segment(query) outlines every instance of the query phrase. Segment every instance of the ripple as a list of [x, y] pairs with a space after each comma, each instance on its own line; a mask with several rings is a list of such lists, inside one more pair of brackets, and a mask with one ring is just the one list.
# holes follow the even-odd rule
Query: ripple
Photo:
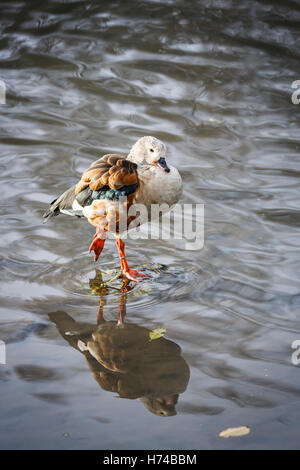
[[[166, 265], [150, 263], [145, 265], [135, 266], [136, 269], [142, 269], [144, 273], [151, 277], [137, 284], [131, 283], [133, 288], [128, 295], [130, 309], [151, 309], [154, 305], [158, 305], [162, 302], [175, 301], [182, 301], [187, 298], [197, 289], [200, 293], [207, 289], [216, 282], [213, 276], [204, 271], [193, 266], [183, 267], [170, 267]], [[122, 280], [117, 278], [119, 270], [113, 269], [92, 271], [89, 265], [84, 273], [83, 268], [77, 270], [74, 264], [71, 271], [69, 266], [62, 270], [61, 275], [63, 280], [62, 287], [66, 293], [83, 298], [86, 297], [104, 295], [107, 303], [119, 301], [119, 296], [122, 285]], [[105, 288], [101, 289], [102, 280]], [[201, 283], [201, 289], [198, 288]]]

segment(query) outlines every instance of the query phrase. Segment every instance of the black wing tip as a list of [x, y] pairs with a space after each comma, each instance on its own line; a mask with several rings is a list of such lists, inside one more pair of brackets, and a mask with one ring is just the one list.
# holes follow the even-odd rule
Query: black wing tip
[[53, 210], [49, 209], [42, 215], [42, 217], [44, 220], [43, 219], [43, 223], [46, 223], [48, 220], [49, 219], [54, 216], [58, 215], [59, 211], [58, 209]]

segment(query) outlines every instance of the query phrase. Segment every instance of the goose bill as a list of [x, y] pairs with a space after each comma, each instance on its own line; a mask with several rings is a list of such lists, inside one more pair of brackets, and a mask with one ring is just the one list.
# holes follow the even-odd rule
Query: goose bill
[[168, 166], [167, 165], [165, 158], [160, 158], [157, 162], [157, 166], [166, 172], [170, 172], [170, 170]]

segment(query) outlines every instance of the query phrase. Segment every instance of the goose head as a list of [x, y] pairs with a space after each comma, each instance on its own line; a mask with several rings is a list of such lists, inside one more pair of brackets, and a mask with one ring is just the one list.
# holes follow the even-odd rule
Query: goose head
[[159, 168], [163, 171], [168, 173], [170, 170], [166, 162], [166, 154], [167, 150], [166, 146], [163, 142], [156, 138], [151, 136], [144, 136], [135, 143], [131, 149], [127, 159], [135, 163], [140, 166], [155, 166]]

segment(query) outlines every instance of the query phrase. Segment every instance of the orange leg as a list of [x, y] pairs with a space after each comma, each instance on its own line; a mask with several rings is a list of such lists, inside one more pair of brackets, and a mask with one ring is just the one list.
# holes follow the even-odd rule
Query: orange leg
[[98, 228], [96, 234], [94, 235], [94, 239], [89, 248], [89, 252], [94, 251], [95, 255], [94, 257], [94, 261], [96, 262], [100, 255], [104, 246], [104, 245], [106, 238], [106, 233]]
[[129, 267], [126, 260], [125, 253], [125, 245], [121, 238], [117, 238], [116, 242], [118, 249], [121, 262], [121, 269], [123, 276], [124, 276], [128, 279], [137, 282], [141, 280], [137, 278], [148, 278], [148, 276], [144, 274], [137, 270], [131, 269]]

